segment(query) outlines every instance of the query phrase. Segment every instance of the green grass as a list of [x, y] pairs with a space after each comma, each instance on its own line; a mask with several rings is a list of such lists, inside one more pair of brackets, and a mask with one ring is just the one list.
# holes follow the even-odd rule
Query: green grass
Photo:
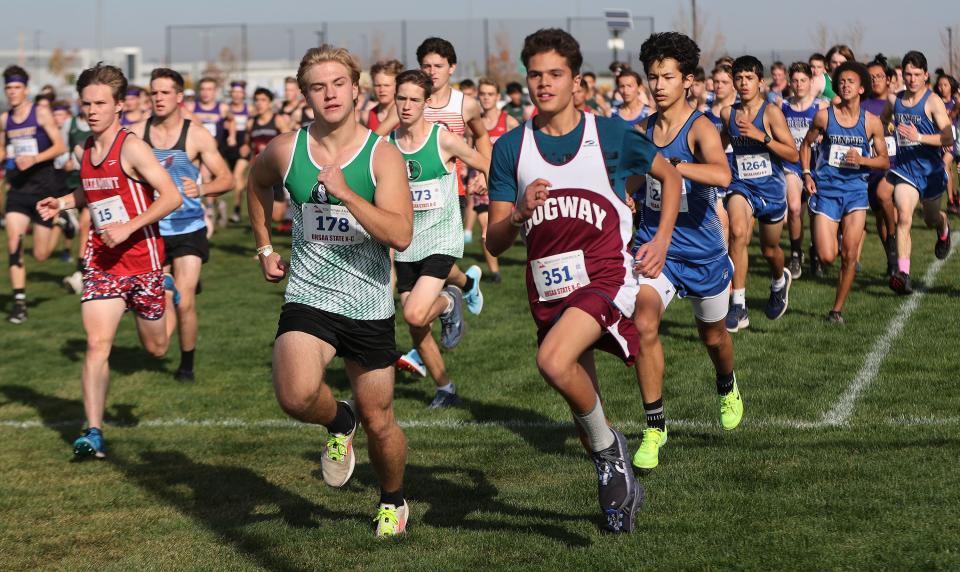
[[[405, 489], [413, 510], [409, 536], [397, 542], [373, 542], [372, 521], [377, 488], [360, 433], [357, 474], [344, 490], [330, 490], [321, 481], [318, 458], [325, 430], [285, 422], [270, 385], [270, 354], [283, 288], [263, 282], [252, 254], [250, 232], [238, 227], [217, 233], [198, 302], [201, 323], [196, 385], [179, 385], [171, 379], [178, 355], [155, 361], [139, 348], [131, 318], [125, 318], [113, 352], [108, 461], [72, 463], [69, 444], [81, 428], [79, 377], [85, 343], [75, 296], [64, 293], [58, 282], [73, 266], [54, 261], [38, 264], [28, 257], [30, 318], [22, 327], [0, 324], [0, 468], [0, 569], [423, 569], [607, 569], [627, 567], [677, 569], [960, 569], [960, 514], [956, 467], [960, 452], [960, 395], [956, 383], [960, 255], [948, 260], [858, 402], [848, 425], [828, 428], [817, 424], [849, 385], [904, 300], [891, 295], [882, 277], [883, 261], [875, 236], [867, 237], [862, 271], [844, 314], [848, 324], [832, 328], [822, 321], [833, 300], [835, 269], [822, 281], [805, 276], [794, 285], [788, 315], [774, 323], [761, 316], [767, 290], [765, 267], [753, 246], [748, 299], [753, 318], [750, 329], [735, 336], [737, 373], [746, 404], [745, 424], [729, 435], [719, 430], [711, 366], [697, 339], [689, 303], [677, 301], [667, 310], [662, 331], [667, 363], [665, 398], [668, 421], [675, 420], [658, 469], [643, 480], [649, 495], [635, 535], [618, 537], [600, 534], [593, 468], [581, 451], [562, 400], [545, 385], [534, 366], [535, 336], [522, 285], [523, 251], [517, 246], [503, 259], [504, 284], [484, 286], [486, 306], [482, 317], [468, 317], [468, 335], [446, 361], [465, 401], [461, 409], [437, 412], [424, 409], [433, 392], [430, 381], [399, 379], [395, 404], [411, 444]], [[611, 356], [597, 355], [608, 415], [626, 431], [634, 448], [644, 421], [634, 374]], [[916, 230], [914, 273], [918, 278], [932, 261], [933, 231]], [[328, 376], [336, 394], [346, 397], [347, 385], [341, 362], [334, 362]], [[176, 420], [239, 420], [248, 424], [174, 424]], [[9, 305], [9, 282], [2, 273], [0, 303]], [[398, 324], [398, 345], [408, 348], [407, 330]], [[466, 262], [480, 260], [476, 246], [468, 248]]]

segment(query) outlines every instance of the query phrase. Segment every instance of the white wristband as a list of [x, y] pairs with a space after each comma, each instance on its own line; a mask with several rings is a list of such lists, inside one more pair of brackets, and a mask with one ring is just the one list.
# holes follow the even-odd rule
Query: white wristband
[[264, 246], [257, 248], [257, 252], [258, 256], [262, 256], [267, 257], [271, 255], [274, 251], [271, 244], [269, 244]]
[[65, 200], [61, 197], [62, 198], [58, 198], [57, 203], [58, 201], [58, 209], [62, 211], [62, 210], [66, 210], [66, 205]]

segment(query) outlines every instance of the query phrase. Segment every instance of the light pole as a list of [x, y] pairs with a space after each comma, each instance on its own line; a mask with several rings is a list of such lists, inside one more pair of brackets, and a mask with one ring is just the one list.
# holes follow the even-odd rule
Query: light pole
[[608, 48], [612, 51], [613, 61], [618, 61], [619, 51], [625, 48], [624, 40], [619, 36], [623, 31], [631, 29], [633, 25], [633, 20], [630, 11], [626, 10], [606, 10], [605, 16], [607, 27], [611, 35], [607, 42]]

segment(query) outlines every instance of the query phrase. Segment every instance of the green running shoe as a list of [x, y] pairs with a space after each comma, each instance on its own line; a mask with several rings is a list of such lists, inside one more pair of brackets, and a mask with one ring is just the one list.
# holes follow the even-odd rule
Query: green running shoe
[[667, 442], [668, 437], [668, 433], [666, 429], [662, 430], [655, 428], [646, 428], [643, 432], [641, 444], [633, 457], [632, 463], [635, 469], [643, 474], [647, 473], [658, 466], [658, 457], [660, 448]]
[[742, 420], [744, 409], [743, 403], [736, 380], [734, 378], [733, 388], [727, 395], [719, 396], [720, 414], [721, 425], [723, 429], [729, 431], [734, 429], [739, 425]]
[[374, 521], [376, 522], [376, 538], [382, 538], [392, 537], [403, 535], [406, 531], [407, 522], [409, 517], [409, 508], [405, 501], [402, 506], [397, 506], [390, 504], [380, 504]]

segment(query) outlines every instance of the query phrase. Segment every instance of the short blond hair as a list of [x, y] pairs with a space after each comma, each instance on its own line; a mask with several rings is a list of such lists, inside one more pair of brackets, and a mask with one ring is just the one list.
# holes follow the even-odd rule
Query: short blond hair
[[296, 78], [301, 91], [306, 92], [307, 88], [305, 75], [311, 67], [330, 61], [339, 63], [345, 66], [349, 71], [353, 84], [358, 85], [361, 73], [361, 69], [357, 60], [347, 49], [335, 47], [327, 44], [324, 44], [318, 47], [311, 48], [304, 54], [299, 65]]

